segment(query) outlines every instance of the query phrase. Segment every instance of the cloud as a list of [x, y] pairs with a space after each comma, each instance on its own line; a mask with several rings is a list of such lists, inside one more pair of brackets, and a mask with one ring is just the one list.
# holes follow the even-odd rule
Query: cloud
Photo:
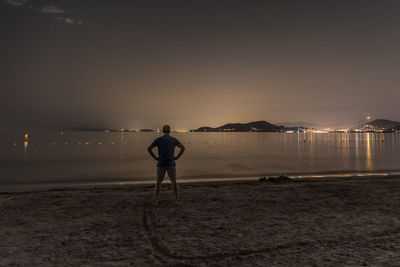
[[76, 20], [71, 18], [65, 17], [57, 17], [56, 19], [62, 22], [69, 24], [82, 24], [85, 23], [81, 20]]
[[30, 9], [36, 12], [39, 12], [46, 15], [53, 16], [57, 15], [56, 20], [67, 24], [71, 24], [80, 25], [84, 24], [84, 21], [75, 19], [68, 17], [59, 15], [64, 14], [67, 12], [65, 10], [55, 5], [48, 5], [39, 7], [29, 6], [25, 6], [28, 0], [0, 0], [14, 7], [25, 7]]
[[62, 9], [54, 5], [49, 5], [51, 6], [43, 6], [40, 8], [40, 12], [42, 13], [49, 14], [61, 14], [66, 12]]
[[[53, 15], [58, 15], [66, 13], [65, 10], [62, 9], [57, 6], [53, 5], [48, 5], [50, 6], [42, 6], [39, 11], [44, 14]], [[59, 16], [55, 18], [61, 22], [68, 24], [73, 24], [80, 25], [85, 23], [81, 20], [74, 19], [69, 17]]]
[[[43, 6], [40, 8], [40, 12], [45, 14], [52, 15], [56, 15], [65, 13], [65, 10], [62, 9], [57, 6], [53, 5], [49, 5], [51, 6]], [[57, 19], [57, 20], [67, 24], [75, 24], [80, 25], [85, 23], [81, 20], [77, 20], [69, 17], [59, 16], [55, 18]]]
[[24, 6], [26, 4], [27, 0], [1, 0], [4, 2], [8, 3], [8, 4], [13, 6], [20, 7]]

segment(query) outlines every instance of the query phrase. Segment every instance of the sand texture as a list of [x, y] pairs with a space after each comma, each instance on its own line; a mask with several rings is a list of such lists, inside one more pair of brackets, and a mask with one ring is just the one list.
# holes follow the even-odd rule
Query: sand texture
[[149, 186], [135, 186], [55, 190], [50, 191], [0, 194], [0, 265], [49, 266], [79, 265], [96, 266], [302, 266], [337, 266], [352, 265], [395, 266], [400, 264], [400, 178], [390, 177], [386, 178], [343, 179], [317, 180], [278, 184], [266, 182], [232, 182], [187, 184], [181, 185], [182, 201], [181, 205], [173, 205], [171, 186], [164, 184], [161, 194], [161, 202], [158, 207], [151, 204], [153, 188]]

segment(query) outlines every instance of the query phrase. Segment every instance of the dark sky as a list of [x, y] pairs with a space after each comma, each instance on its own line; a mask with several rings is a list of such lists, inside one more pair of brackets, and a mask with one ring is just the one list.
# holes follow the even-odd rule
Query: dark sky
[[229, 122], [241, 122], [264, 120], [271, 122], [304, 121], [321, 124], [348, 125], [366, 117], [399, 120], [400, 78], [400, 1], [347, 1], [253, 1], [163, 0], [159, 1], [75, 0], [62, 1], [52, 0], [0, 0], [0, 88], [1, 128], [14, 127], [69, 127], [75, 124], [106, 127], [141, 128], [145, 127], [158, 128], [165, 123], [170, 123], [174, 129], [190, 129], [205, 125], [216, 126]]

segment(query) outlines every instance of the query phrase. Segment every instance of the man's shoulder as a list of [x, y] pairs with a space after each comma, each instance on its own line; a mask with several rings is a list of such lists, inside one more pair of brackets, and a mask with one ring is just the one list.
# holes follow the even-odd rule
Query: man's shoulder
[[172, 138], [173, 142], [177, 144], [180, 144], [180, 142], [177, 138], [173, 137]]
[[162, 140], [163, 136], [159, 136], [161, 137], [158, 137], [153, 141]]
[[153, 144], [156, 144], [160, 142], [161, 140], [162, 142], [162, 137], [163, 136], [159, 137], [155, 139], [154, 138]]
[[172, 136], [168, 135], [164, 137], [166, 138], [164, 139], [162, 139], [166, 142], [170, 144], [176, 144], [174, 145], [179, 144], [180, 144], [180, 141], [176, 138]]
[[163, 136], [156, 138], [153, 143], [165, 142], [168, 143], [172, 142], [175, 143], [180, 143], [178, 139], [169, 135], [163, 135]]

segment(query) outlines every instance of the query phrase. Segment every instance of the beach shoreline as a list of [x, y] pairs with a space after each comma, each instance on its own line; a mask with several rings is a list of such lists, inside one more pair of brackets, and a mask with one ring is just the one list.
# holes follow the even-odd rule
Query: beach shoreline
[[[188, 178], [189, 177], [178, 178], [178, 182], [182, 184], [195, 184], [229, 182], [248, 182], [257, 181], [261, 178], [276, 177], [283, 175], [295, 180], [312, 180], [321, 179], [325, 180], [332, 179], [346, 179], [369, 178], [387, 178], [400, 176], [400, 170], [376, 170], [374, 171], [349, 171], [347, 172], [337, 171], [302, 173], [274, 174], [260, 175], [251, 175], [245, 176], [241, 175], [235, 176], [203, 176]], [[119, 186], [130, 186], [151, 185], [155, 183], [155, 179], [114, 178], [93, 178], [91, 179], [85, 179], [66, 181], [41, 181], [25, 183], [15, 182], [17, 183], [0, 183], [0, 193], [11, 192], [26, 192], [43, 191], [59, 189], [74, 189], [97, 188], [97, 187], [104, 188]], [[163, 183], [170, 183], [169, 179], [166, 177]]]
[[119, 185], [81, 188], [65, 188], [28, 192], [0, 192], [0, 237], [3, 241], [0, 245], [0, 265], [112, 265], [163, 266], [185, 265], [189, 266], [216, 265], [220, 266], [313, 265], [394, 265], [400, 261], [400, 257], [397, 252], [400, 247], [400, 209], [398, 205], [400, 198], [400, 176], [358, 177], [315, 179], [299, 179], [292, 182], [278, 183], [251, 181], [237, 181], [181, 183], [181, 205], [174, 205], [170, 183], [162, 187], [160, 206], [152, 205], [153, 185]]

